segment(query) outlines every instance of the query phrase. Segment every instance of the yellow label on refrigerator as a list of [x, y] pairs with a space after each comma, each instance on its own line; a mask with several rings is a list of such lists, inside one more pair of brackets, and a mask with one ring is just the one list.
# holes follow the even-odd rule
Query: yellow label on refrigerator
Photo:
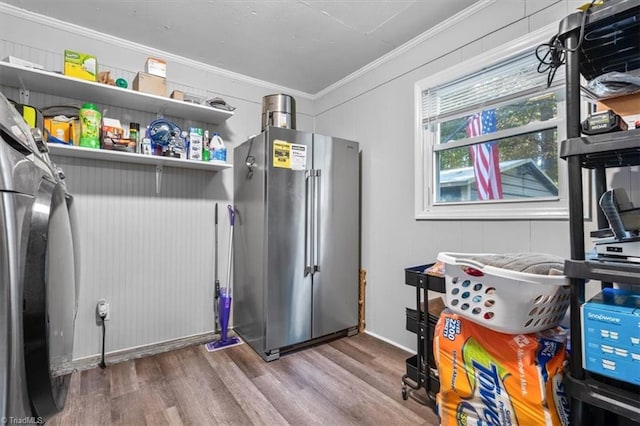
[[278, 140], [274, 140], [273, 145], [273, 167], [285, 168], [290, 169], [291, 167], [291, 144], [285, 141]]

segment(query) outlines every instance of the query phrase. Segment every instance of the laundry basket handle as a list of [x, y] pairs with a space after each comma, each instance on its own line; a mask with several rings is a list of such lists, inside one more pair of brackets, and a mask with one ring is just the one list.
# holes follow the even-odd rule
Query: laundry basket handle
[[480, 262], [464, 257], [458, 257], [461, 256], [469, 256], [468, 252], [464, 254], [458, 253], [440, 253], [438, 256], [438, 260], [444, 261], [446, 263], [464, 266], [469, 266], [480, 270], [484, 269], [486, 265]]
[[486, 265], [483, 264], [479, 262], [470, 259], [466, 259], [462, 258], [464, 259], [457, 259], [455, 263], [459, 265], [465, 266], [469, 266], [478, 269], [483, 269]]

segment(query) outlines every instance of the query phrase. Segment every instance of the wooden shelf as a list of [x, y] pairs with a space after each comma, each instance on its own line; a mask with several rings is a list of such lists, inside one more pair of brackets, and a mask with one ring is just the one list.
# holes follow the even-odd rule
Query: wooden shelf
[[51, 155], [106, 161], [122, 162], [162, 167], [164, 166], [177, 168], [194, 169], [216, 172], [226, 169], [232, 168], [232, 164], [179, 159], [168, 157], [145, 155], [116, 151], [80, 147], [57, 144], [48, 144], [49, 150]]
[[5, 62], [0, 62], [0, 84], [22, 89], [50, 94], [100, 104], [115, 105], [136, 110], [151, 112], [167, 116], [173, 116], [213, 124], [220, 124], [233, 116], [235, 112], [221, 110], [202, 105], [194, 104], [165, 97], [144, 93], [122, 88], [69, 77], [57, 73], [33, 69]]

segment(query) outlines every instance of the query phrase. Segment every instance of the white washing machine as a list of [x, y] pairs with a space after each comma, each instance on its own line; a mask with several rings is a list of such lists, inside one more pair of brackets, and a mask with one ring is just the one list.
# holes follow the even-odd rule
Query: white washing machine
[[61, 374], [72, 359], [74, 326], [77, 307], [77, 287], [73, 232], [73, 198], [67, 193], [62, 174], [49, 159], [46, 144], [34, 140], [27, 125], [1, 92], [0, 95], [0, 420], [7, 424], [42, 423], [64, 407], [70, 377]]

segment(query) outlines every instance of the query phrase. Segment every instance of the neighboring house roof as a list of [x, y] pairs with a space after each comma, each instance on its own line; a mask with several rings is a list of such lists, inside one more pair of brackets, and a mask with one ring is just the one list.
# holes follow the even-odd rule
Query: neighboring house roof
[[[557, 187], [553, 181], [537, 166], [533, 160], [529, 159], [521, 159], [519, 160], [512, 160], [500, 162], [500, 169], [501, 175], [505, 175], [510, 171], [514, 171], [518, 168], [525, 168], [541, 182], [546, 187], [553, 191], [557, 191]], [[473, 166], [460, 168], [444, 170], [440, 171], [440, 187], [446, 187], [467, 186], [475, 182], [475, 178]]]

